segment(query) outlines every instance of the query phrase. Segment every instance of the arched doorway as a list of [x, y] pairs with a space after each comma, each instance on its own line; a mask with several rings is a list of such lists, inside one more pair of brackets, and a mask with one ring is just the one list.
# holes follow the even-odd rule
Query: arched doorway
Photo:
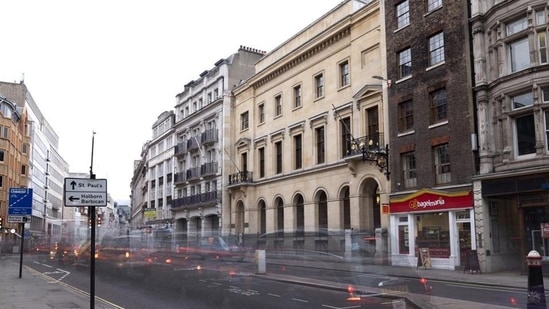
[[245, 211], [243, 202], [242, 201], [238, 201], [236, 208], [235, 219], [235, 233], [238, 235], [242, 235], [244, 232], [244, 211]]
[[276, 219], [276, 226], [277, 230], [276, 231], [276, 235], [279, 237], [283, 237], [284, 233], [284, 204], [282, 198], [278, 197], [275, 199]]
[[320, 191], [317, 196], [318, 196], [317, 201], [317, 226], [319, 230], [319, 231], [326, 230], [327, 230], [328, 226], [328, 209], [327, 196], [325, 192], [324, 191]]
[[258, 231], [259, 235], [262, 235], [266, 233], [266, 205], [263, 199], [259, 203], [258, 207], [259, 213], [259, 227]]
[[299, 237], [303, 237], [304, 233], [305, 222], [304, 205], [304, 199], [302, 195], [301, 194], [297, 194], [294, 199], [295, 217], [296, 236]]
[[378, 183], [372, 178], [367, 178], [362, 184], [360, 192], [359, 213], [359, 220], [358, 224], [360, 231], [373, 233], [375, 229], [381, 227], [381, 213], [379, 189]]
[[351, 217], [350, 196], [350, 191], [348, 185], [341, 190], [340, 195], [340, 204], [342, 217], [341, 220], [341, 226], [345, 229], [351, 229]]

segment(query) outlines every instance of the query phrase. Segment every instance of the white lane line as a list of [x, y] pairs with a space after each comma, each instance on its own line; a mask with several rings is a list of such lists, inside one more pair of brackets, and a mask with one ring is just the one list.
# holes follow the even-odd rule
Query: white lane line
[[514, 292], [512, 293], [527, 295], [527, 291], [520, 291], [514, 288], [506, 287], [488, 287], [477, 285], [473, 285], [461, 284], [463, 285], [457, 284], [447, 284], [447, 286], [451, 286], [454, 287], [471, 289], [473, 286], [475, 289], [492, 291], [499, 292], [505, 291]]
[[351, 309], [360, 308], [360, 306], [354, 306], [356, 305], [344, 307], [337, 307], [329, 305], [322, 304], [322, 307], [333, 309]]
[[296, 298], [292, 298], [293, 302], [294, 301], [305, 303], [308, 303], [309, 301], [301, 299]]
[[281, 295], [269, 293], [266, 294], [269, 296], [276, 297], [280, 298], [281, 296]]

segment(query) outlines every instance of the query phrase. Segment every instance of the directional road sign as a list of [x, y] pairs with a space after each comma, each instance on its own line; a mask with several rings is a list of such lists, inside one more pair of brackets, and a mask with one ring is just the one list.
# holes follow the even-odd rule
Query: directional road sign
[[65, 206], [70, 207], [93, 206], [107, 206], [107, 180], [105, 179], [70, 178], [65, 178], [64, 185], [64, 198]]
[[31, 220], [32, 210], [33, 192], [32, 188], [9, 188], [8, 220], [8, 222], [27, 222]]

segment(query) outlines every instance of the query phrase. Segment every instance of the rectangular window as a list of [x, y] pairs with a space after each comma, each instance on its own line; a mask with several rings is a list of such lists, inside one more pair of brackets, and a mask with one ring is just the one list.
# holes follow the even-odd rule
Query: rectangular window
[[300, 134], [294, 136], [294, 147], [295, 155], [294, 157], [295, 169], [301, 169], [302, 167], [302, 135]]
[[3, 177], [5, 176], [0, 175], [0, 188], [3, 188]]
[[214, 93], [213, 96], [214, 100], [217, 100], [219, 95], [218, 93], [218, 89], [214, 89]]
[[349, 62], [347, 61], [345, 61], [339, 64], [340, 78], [340, 85], [338, 86], [343, 87], [349, 85], [350, 81]]
[[515, 123], [517, 150], [519, 156], [524, 155], [533, 154], [536, 152], [535, 125], [534, 119], [534, 115], [535, 114], [531, 113], [515, 118]]
[[515, 21], [508, 24], [507, 25], [506, 30], [507, 28], [507, 36], [514, 34], [527, 29], [528, 24], [526, 18], [522, 18], [520, 19]]
[[510, 63], [511, 67], [511, 72], [515, 72], [530, 67], [530, 55], [528, 39], [529, 38], [525, 37], [509, 44]]
[[438, 8], [442, 6], [442, 0], [427, 0], [427, 12], [431, 12]]
[[261, 178], [265, 177], [265, 148], [262, 147], [258, 149], [259, 169], [259, 178]]
[[300, 85], [293, 87], [294, 99], [294, 108], [301, 107], [302, 103], [301, 101], [302, 99], [302, 92], [301, 85]]
[[315, 76], [315, 98], [320, 98], [324, 96], [324, 81], [323, 74], [318, 74], [320, 75]]
[[207, 102], [210, 103], [212, 102], [212, 94], [213, 93], [209, 92], [207, 94]]
[[440, 89], [434, 91], [430, 93], [430, 124], [433, 124], [447, 120], [447, 108], [446, 89]]
[[241, 119], [241, 130], [245, 130], [248, 129], [249, 125], [249, 114], [246, 110], [246, 112], [242, 113], [240, 117]]
[[411, 51], [411, 50], [412, 49], [408, 48], [398, 53], [398, 65], [399, 63], [398, 72], [398, 78], [401, 79], [411, 75], [412, 73]]
[[21, 168], [21, 175], [26, 175], [26, 169], [27, 171], [26, 166], [27, 165], [22, 165]]
[[545, 17], [545, 13], [542, 9], [541, 11], [536, 11], [536, 15], [535, 13], [536, 19], [536, 25], [542, 26], [540, 25], [545, 25], [546, 21]]
[[539, 32], [538, 34], [537, 32], [538, 42], [538, 48], [539, 60], [540, 64], [544, 64], [548, 63], [547, 45], [546, 32]]
[[407, 188], [412, 188], [417, 186], [416, 169], [416, 165], [415, 154], [412, 152], [408, 152], [410, 153], [406, 153], [402, 154], [402, 165], [403, 173], [404, 187]]
[[5, 151], [4, 150], [0, 150], [0, 162], [4, 162], [4, 155]]
[[282, 173], [282, 142], [280, 141], [275, 143], [275, 155], [276, 163], [275, 161], [276, 173], [278, 174]]
[[367, 117], [367, 127], [368, 141], [372, 141], [373, 145], [379, 145], [380, 139], [379, 134], [380, 136], [379, 127], [379, 114], [378, 107], [376, 106], [366, 110]]
[[413, 111], [413, 105], [411, 100], [409, 101], [403, 102], [398, 105], [398, 115], [399, 119], [398, 124], [398, 132], [401, 133], [405, 132], [410, 131], [413, 129], [414, 122]]
[[282, 115], [282, 99], [281, 95], [277, 95], [275, 98], [275, 116], [279, 116]]
[[546, 146], [546, 150], [549, 151], [549, 111], [545, 111], [544, 115], [545, 117], [545, 135], [546, 141], [545, 139]]
[[316, 164], [320, 164], [325, 162], [325, 138], [324, 127], [322, 126], [315, 129], [316, 147]]
[[260, 124], [265, 122], [265, 107], [263, 103], [258, 105], [258, 121]]
[[410, 1], [406, 0], [396, 5], [396, 12], [397, 28], [401, 28], [410, 24], [409, 15], [409, 2]]
[[444, 48], [444, 37], [443, 32], [440, 32], [429, 38], [429, 57], [430, 63], [428, 64], [432, 66], [445, 61]]
[[525, 107], [529, 107], [533, 106], [533, 94], [532, 92], [528, 92], [523, 94], [511, 97], [512, 103], [512, 108], [513, 110], [520, 109]]
[[3, 137], [7, 139], [9, 139], [9, 127], [5, 126], [4, 128], [3, 126]]
[[449, 151], [448, 150], [448, 144], [441, 144], [433, 148], [434, 152], [434, 156], [436, 181], [437, 184], [449, 183], [451, 180]]
[[347, 117], [340, 120], [341, 143], [341, 158], [343, 158], [349, 154], [352, 153], [352, 137], [350, 117]]

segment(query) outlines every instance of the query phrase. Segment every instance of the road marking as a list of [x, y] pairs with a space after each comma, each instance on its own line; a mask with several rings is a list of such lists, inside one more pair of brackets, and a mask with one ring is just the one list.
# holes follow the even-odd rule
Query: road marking
[[269, 293], [267, 293], [267, 295], [280, 298], [281, 296], [281, 295]]
[[301, 299], [296, 298], [292, 298], [292, 300], [305, 303], [308, 303], [309, 301]]
[[474, 287], [477, 289], [493, 291], [500, 292], [503, 290], [511, 292], [518, 294], [521, 294], [526, 295], [527, 293], [520, 290], [516, 288], [508, 287], [489, 287], [476, 284], [447, 284], [447, 286], [457, 287], [462, 288], [466, 288], [471, 289], [469, 288]]

